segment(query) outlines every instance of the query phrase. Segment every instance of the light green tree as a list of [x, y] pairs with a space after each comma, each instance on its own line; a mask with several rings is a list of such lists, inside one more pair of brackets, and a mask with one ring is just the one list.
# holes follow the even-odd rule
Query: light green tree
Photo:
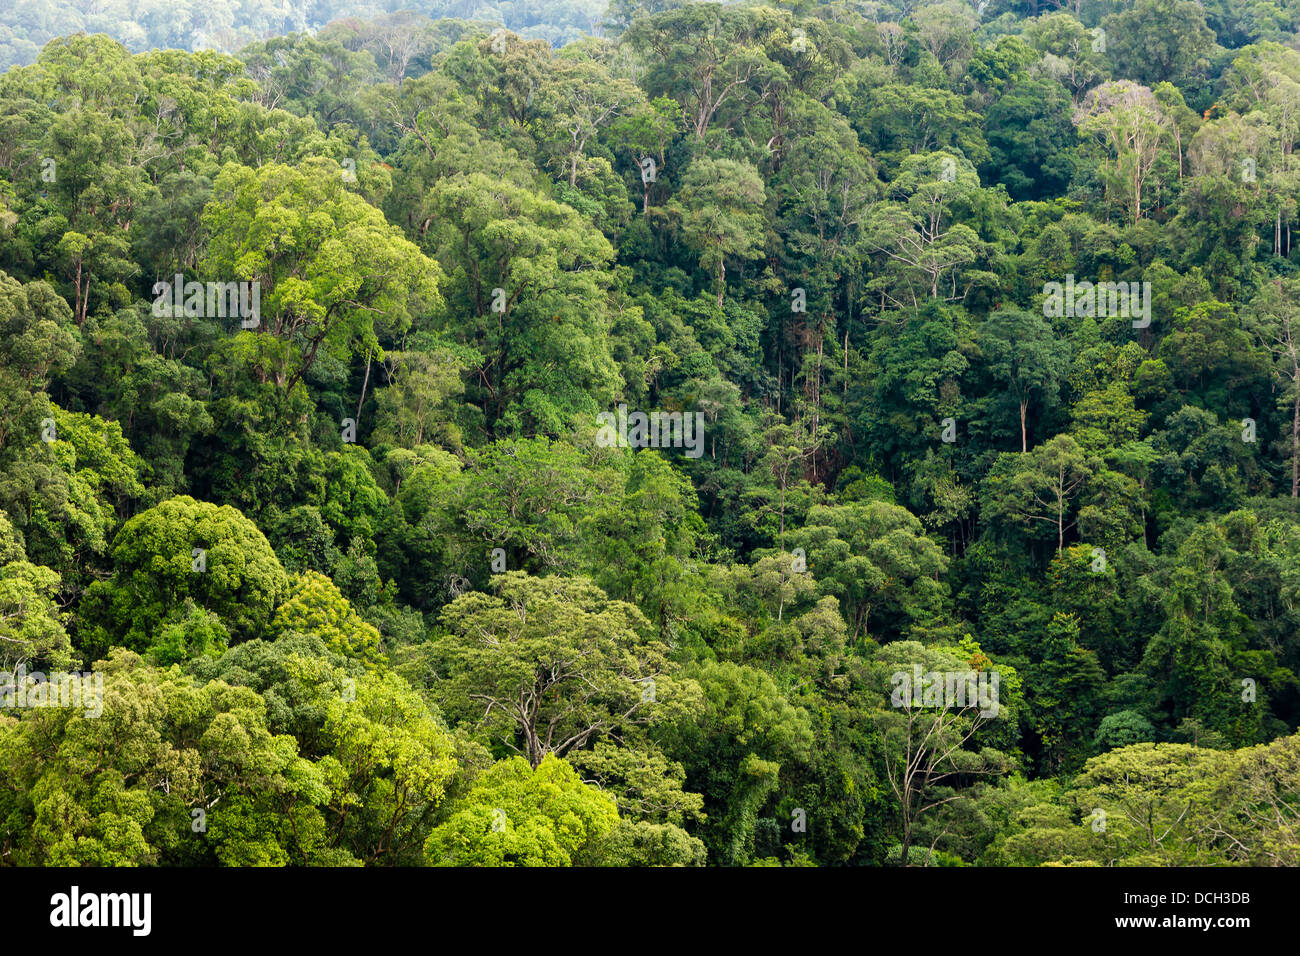
[[548, 755], [559, 756], [612, 735], [623, 736], [638, 727], [661, 724], [689, 712], [699, 693], [692, 681], [680, 679], [666, 647], [651, 637], [650, 624], [634, 606], [610, 599], [586, 579], [558, 577], [534, 578], [516, 570], [493, 576], [493, 594], [471, 593], [460, 596], [444, 609], [440, 618], [448, 633], [436, 641], [436, 651], [446, 667], [446, 678], [433, 688], [450, 713], [476, 721], [495, 742], [526, 757], [534, 768]]
[[620, 822], [614, 798], [584, 783], [565, 761], [550, 753], [535, 768], [520, 756], [495, 763], [479, 779], [466, 797], [454, 808], [450, 818], [432, 831], [425, 846], [426, 859], [432, 865], [455, 866], [559, 866], [588, 865], [597, 861], [602, 840]]

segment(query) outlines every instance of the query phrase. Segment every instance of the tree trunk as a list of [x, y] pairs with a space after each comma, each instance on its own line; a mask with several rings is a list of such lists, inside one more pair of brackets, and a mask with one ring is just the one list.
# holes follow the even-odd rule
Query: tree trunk
[[371, 354], [368, 352], [364, 379], [355, 417], [355, 421], [359, 424], [361, 419], [361, 411], [364, 403], [370, 375], [371, 363]]
[[[75, 296], [74, 301], [76, 308], [75, 318], [79, 329], [84, 325], [86, 309], [85, 303], [83, 299], [82, 282], [82, 262], [78, 258], [75, 280]], [[84, 294], [88, 299], [88, 281], [87, 288]]]
[[1300, 496], [1300, 395], [1293, 400], [1293, 418], [1291, 442], [1292, 472], [1292, 483], [1291, 494], [1293, 498]]

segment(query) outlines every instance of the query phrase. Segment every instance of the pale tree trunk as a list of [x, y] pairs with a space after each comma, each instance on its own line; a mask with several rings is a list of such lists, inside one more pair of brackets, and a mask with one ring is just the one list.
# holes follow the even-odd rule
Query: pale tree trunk
[[1284, 342], [1292, 366], [1291, 379], [1293, 414], [1291, 438], [1291, 460], [1292, 480], [1291, 497], [1300, 497], [1300, 352], [1293, 334], [1292, 321], [1290, 317], [1284, 314], [1283, 319]]
[[[1057, 520], [1058, 530], [1058, 555], [1063, 551], [1063, 531], [1064, 519], [1065, 501], [1063, 495], [1058, 497], [1058, 516]], [[1062, 486], [1064, 483], [1063, 474], [1062, 476]]]
[[1295, 498], [1300, 496], [1300, 394], [1293, 401], [1293, 418], [1291, 440], [1292, 478], [1291, 496]]
[[368, 352], [364, 379], [355, 417], [355, 421], [359, 424], [361, 419], [361, 412], [364, 402], [367, 390], [371, 367], [371, 354]]

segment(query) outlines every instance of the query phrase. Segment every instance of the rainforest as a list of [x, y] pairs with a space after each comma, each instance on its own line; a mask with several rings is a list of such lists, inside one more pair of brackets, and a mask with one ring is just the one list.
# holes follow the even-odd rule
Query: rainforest
[[783, 867], [1294, 866], [1300, 864], [1300, 144], [1300, 0], [907, 0], [451, 2], [32, 0], [0, 13], [0, 867]]

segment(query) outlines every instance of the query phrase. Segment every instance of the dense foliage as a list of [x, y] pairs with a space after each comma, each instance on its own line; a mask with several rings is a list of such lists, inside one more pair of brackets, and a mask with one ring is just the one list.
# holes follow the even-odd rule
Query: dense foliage
[[[164, 22], [150, 3], [93, 5], [35, 0], [5, 14], [0, 105], [0, 671], [0, 861], [24, 865], [1084, 865], [1300, 864], [1300, 243], [1300, 4], [1085, 0], [1060, 10], [1018, 3], [614, 4], [495, 5], [203, 3]], [[94, 672], [102, 709], [41, 705], [37, 673]], [[678, 417], [673, 447], [642, 447], [627, 413]], [[950, 675], [945, 699], [898, 689], [925, 674]], [[984, 696], [953, 704], [952, 675], [970, 674]]]

